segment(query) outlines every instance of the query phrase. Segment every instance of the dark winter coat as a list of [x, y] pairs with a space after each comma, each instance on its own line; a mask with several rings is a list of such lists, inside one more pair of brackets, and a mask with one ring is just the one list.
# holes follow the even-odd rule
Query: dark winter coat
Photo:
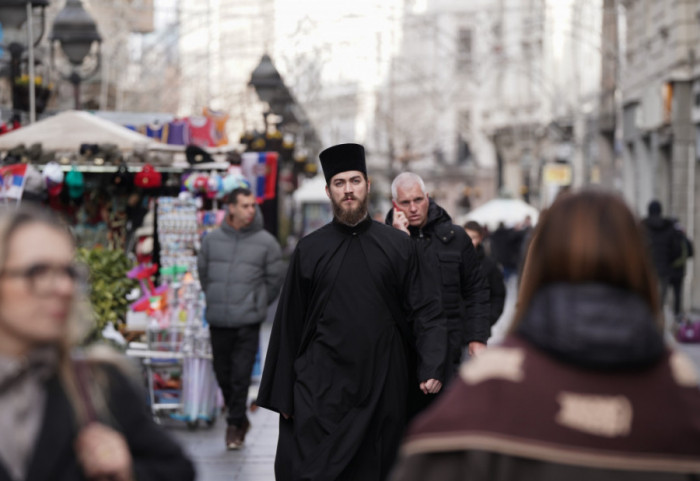
[[275, 470], [277, 481], [365, 480], [384, 481], [392, 464], [406, 423], [407, 396], [423, 381], [442, 378], [446, 356], [446, 330], [437, 287], [429, 272], [425, 276], [415, 245], [406, 235], [368, 218], [351, 228], [335, 220], [301, 239], [293, 253], [274, 321], [257, 400], [257, 406], [294, 416], [280, 421]]
[[259, 323], [265, 320], [268, 307], [277, 297], [283, 280], [284, 268], [280, 247], [276, 239], [268, 232], [263, 229], [263, 220], [259, 208], [251, 225], [237, 231], [224, 220], [219, 228], [206, 235], [203, 239], [197, 262], [200, 281], [206, 297], [206, 319], [209, 324], [216, 327], [237, 327]]
[[[448, 320], [448, 330], [459, 330], [462, 334], [462, 346], [474, 341], [486, 343], [490, 335], [488, 285], [481, 272], [480, 263], [470, 238], [462, 228], [454, 224], [446, 211], [431, 199], [426, 224], [423, 228], [410, 227], [411, 238], [415, 240], [425, 255], [431, 256], [439, 270], [441, 285], [443, 309]], [[393, 209], [386, 215], [386, 224], [393, 225]]]
[[411, 426], [391, 481], [438, 479], [448, 481], [578, 480], [679, 481], [695, 478], [700, 472], [700, 403], [699, 377], [691, 360], [683, 354], [665, 349], [662, 333], [646, 303], [634, 294], [606, 285], [576, 285], [558, 284], [541, 289], [521, 322], [516, 335], [462, 366], [459, 380]]
[[[134, 479], [141, 481], [190, 481], [195, 479], [194, 466], [171, 436], [154, 422], [145, 402], [146, 394], [145, 390], [136, 386], [115, 367], [110, 364], [100, 367], [101, 376], [105, 377], [107, 412], [98, 416], [99, 420], [120, 432], [126, 439], [133, 461]], [[46, 384], [47, 395], [43, 421], [27, 472], [26, 481], [77, 481], [85, 479], [73, 449], [78, 431], [78, 427], [72, 406], [58, 377], [54, 376]], [[0, 463], [0, 481], [14, 481], [4, 467]]]
[[477, 256], [481, 264], [482, 273], [488, 284], [489, 288], [489, 319], [491, 327], [495, 324], [503, 312], [506, 294], [506, 288], [502, 271], [494, 259], [486, 254], [484, 247], [481, 244], [476, 247]]
[[669, 218], [665, 218], [658, 216], [649, 216], [642, 221], [647, 233], [651, 257], [659, 279], [668, 279], [671, 273], [671, 266], [674, 259], [674, 241], [676, 234], [675, 221]]

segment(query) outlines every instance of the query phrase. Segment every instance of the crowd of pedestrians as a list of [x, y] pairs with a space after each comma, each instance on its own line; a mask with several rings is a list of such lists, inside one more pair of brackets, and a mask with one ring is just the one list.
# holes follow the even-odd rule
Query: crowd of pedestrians
[[[647, 217], [640, 222], [617, 194], [591, 190], [562, 193], [540, 216], [536, 226], [529, 217], [510, 229], [502, 224], [492, 232], [473, 220], [459, 226], [431, 196], [422, 178], [413, 172], [402, 172], [391, 182], [392, 207], [381, 222], [369, 215], [371, 184], [362, 144], [338, 144], [319, 154], [334, 220], [299, 240], [285, 269], [278, 241], [263, 229], [262, 215], [248, 186], [242, 184], [227, 199], [226, 216], [220, 227], [204, 236], [198, 258], [198, 274], [205, 294], [216, 378], [224, 398], [226, 420], [225, 449], [242, 449], [250, 424], [246, 413], [251, 374], [259, 345], [260, 327], [272, 302], [278, 301], [255, 406], [279, 413], [279, 430], [274, 469], [277, 480], [441, 480], [590, 479], [681, 480], [700, 475], [700, 379], [691, 361], [665, 343], [663, 307], [670, 287], [676, 320], [683, 315], [683, 278], [694, 245], [675, 219], [663, 217], [659, 201], [650, 202]], [[67, 229], [44, 212], [23, 208], [4, 212], [0, 218], [0, 433], [0, 459], [0, 480], [87, 479], [193, 479], [196, 471], [186, 452], [151, 418], [136, 378], [119, 357], [77, 349], [76, 328], [88, 321], [82, 297], [84, 279], [74, 260], [74, 243]], [[516, 313], [504, 341], [489, 345], [492, 328], [502, 317], [508, 282], [518, 287]]]
[[661, 310], [653, 266], [649, 260], [647, 241], [628, 207], [615, 195], [598, 191], [563, 195], [541, 216], [526, 258], [514, 322], [507, 340], [461, 368], [459, 380], [409, 428], [391, 481], [438, 479], [455, 480], [572, 479], [687, 480], [700, 470], [700, 394], [697, 375], [689, 358], [665, 346]]

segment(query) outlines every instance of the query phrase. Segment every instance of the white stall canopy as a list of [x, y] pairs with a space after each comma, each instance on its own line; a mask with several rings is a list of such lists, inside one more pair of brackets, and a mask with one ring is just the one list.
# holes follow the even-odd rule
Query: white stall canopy
[[19, 129], [0, 136], [0, 150], [6, 151], [22, 144], [28, 147], [34, 144], [41, 144], [43, 152], [77, 152], [82, 144], [115, 144], [121, 151], [145, 150], [151, 147], [156, 141], [148, 137], [112, 122], [83, 111], [65, 111]]

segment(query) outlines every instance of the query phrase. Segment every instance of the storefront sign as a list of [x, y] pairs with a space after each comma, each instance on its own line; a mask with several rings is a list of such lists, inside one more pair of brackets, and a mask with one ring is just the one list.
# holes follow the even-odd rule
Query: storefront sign
[[543, 176], [544, 185], [553, 185], [566, 186], [572, 184], [572, 169], [570, 165], [558, 163], [549, 163], [544, 165]]

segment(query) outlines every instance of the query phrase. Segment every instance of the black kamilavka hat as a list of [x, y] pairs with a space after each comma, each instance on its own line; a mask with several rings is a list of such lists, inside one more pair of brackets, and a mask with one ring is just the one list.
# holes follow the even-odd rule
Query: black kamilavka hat
[[346, 143], [333, 146], [326, 149], [319, 154], [320, 161], [327, 184], [338, 173], [349, 171], [359, 171], [367, 175], [364, 146], [352, 143]]

